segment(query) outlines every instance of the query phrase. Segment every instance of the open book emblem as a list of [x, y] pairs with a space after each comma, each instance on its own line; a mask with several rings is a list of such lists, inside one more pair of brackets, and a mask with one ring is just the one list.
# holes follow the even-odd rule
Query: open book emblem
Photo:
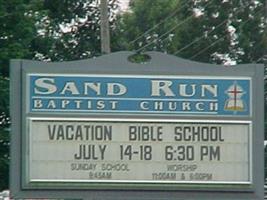
[[225, 92], [228, 96], [229, 97], [226, 101], [225, 103], [224, 110], [231, 111], [245, 111], [245, 104], [243, 100], [242, 101], [242, 97], [245, 93], [241, 86], [236, 83], [238, 82], [234, 82]]

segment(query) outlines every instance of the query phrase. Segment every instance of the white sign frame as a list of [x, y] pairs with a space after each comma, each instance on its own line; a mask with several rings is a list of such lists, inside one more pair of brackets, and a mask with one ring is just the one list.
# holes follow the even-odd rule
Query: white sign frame
[[44, 122], [54, 121], [57, 122], [76, 122], [74, 121], [81, 122], [116, 122], [114, 123], [123, 122], [127, 122], [150, 123], [162, 123], [160, 124], [169, 123], [180, 123], [178, 124], [186, 123], [199, 124], [203, 124], [208, 123], [206, 124], [239, 125], [248, 125], [249, 129], [248, 136], [249, 146], [248, 148], [249, 152], [248, 157], [249, 155], [248, 161], [249, 161], [248, 165], [249, 171], [249, 181], [204, 181], [206, 182], [200, 181], [178, 181], [174, 182], [162, 181], [162, 185], [163, 184], [170, 183], [179, 185], [183, 184], [187, 184], [188, 186], [196, 184], [200, 184], [205, 185], [214, 184], [218, 186], [226, 184], [230, 184], [234, 186], [243, 185], [248, 185], [252, 184], [253, 180], [252, 174], [253, 170], [252, 161], [252, 125], [251, 121], [239, 121], [205, 120], [191, 120], [163, 119], [165, 120], [159, 119], [137, 119], [139, 118], [126, 119], [96, 118], [29, 118], [27, 122], [27, 126], [29, 130], [26, 132], [28, 133], [26, 141], [30, 142], [24, 147], [30, 147], [23, 150], [30, 153], [25, 157], [26, 162], [24, 166], [28, 166], [24, 169], [25, 173], [25, 180], [27, 180], [24, 185], [32, 185], [33, 187], [36, 183], [40, 185], [47, 185], [55, 183], [58, 185], [62, 184], [64, 187], [64, 182], [73, 183], [79, 183], [83, 184], [88, 183], [98, 183], [96, 182], [105, 183], [137, 183], [151, 183], [149, 184], [157, 183], [161, 183], [160, 181], [143, 181], [123, 180], [117, 181], [109, 180], [111, 181], [97, 180], [87, 180], [89, 181], [81, 180], [62, 180], [58, 179], [54, 180], [30, 180], [29, 175], [31, 165], [30, 164], [31, 150], [30, 152], [31, 144], [32, 132], [30, 126], [33, 121]]

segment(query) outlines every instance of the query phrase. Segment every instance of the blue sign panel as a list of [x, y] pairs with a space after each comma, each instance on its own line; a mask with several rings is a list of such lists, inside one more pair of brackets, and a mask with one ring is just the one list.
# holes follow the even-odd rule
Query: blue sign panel
[[250, 79], [246, 78], [196, 77], [183, 77], [177, 76], [173, 77], [165, 76], [113, 76], [97, 75], [93, 76], [79, 75], [53, 75], [31, 74], [28, 79], [30, 87], [29, 96], [29, 112], [54, 112], [87, 113], [112, 113], [135, 114], [186, 115], [225, 115], [246, 116], [250, 115], [251, 100]]

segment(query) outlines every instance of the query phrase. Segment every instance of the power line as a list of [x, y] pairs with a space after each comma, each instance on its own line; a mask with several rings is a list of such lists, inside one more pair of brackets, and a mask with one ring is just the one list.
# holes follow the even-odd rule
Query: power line
[[[206, 36], [206, 34], [201, 35], [203, 36], [197, 38], [193, 41], [185, 46], [177, 50], [174, 54], [175, 55], [176, 55], [184, 50], [188, 48], [199, 41]], [[208, 30], [207, 36], [208, 35], [213, 32], [220, 27], [229, 20], [227, 19], [225, 20], [219, 24], [213, 29], [209, 31]], [[235, 14], [237, 14], [243, 10], [244, 8], [249, 6], [250, 5], [249, 3], [245, 6], [244, 4], [241, 8], [237, 9], [240, 10]]]
[[[187, 22], [189, 20], [194, 17], [194, 13], [188, 17], [181, 22], [177, 24], [172, 28], [164, 33], [158, 38], [156, 39], [159, 40], [165, 36], [166, 35], [170, 33], [176, 29], [180, 26]], [[146, 48], [147, 47], [153, 44], [156, 41], [153, 41], [143, 46], [136, 50], [136, 52], [140, 52]], [[210, 4], [212, 0], [211, 0], [202, 8], [205, 8]]]
[[[205, 34], [203, 35], [200, 37], [199, 37], [190, 43], [176, 51], [174, 54], [175, 55], [190, 47], [191, 46], [201, 40], [205, 37]], [[213, 32], [218, 28], [227, 22], [229, 20], [225, 20], [222, 22], [213, 29], [209, 31], [208, 31], [207, 35], [208, 35]]]
[[[162, 38], [166, 35], [170, 33], [180, 26], [184, 24], [186, 22], [194, 16], [191, 16], [187, 18], [180, 23], [179, 23], [172, 28], [168, 31], [164, 33], [158, 38], [156, 39], [158, 40]], [[151, 42], [136, 50], [138, 52], [142, 51], [142, 50], [151, 45], [155, 42], [154, 41], [152, 42]]]
[[218, 43], [224, 39], [224, 37], [227, 37], [225, 36], [227, 35], [223, 36], [222, 37], [218, 39], [210, 45], [202, 50], [191, 57], [189, 58], [190, 60], [193, 59], [199, 55], [200, 55], [210, 48]]
[[[190, 57], [189, 59], [193, 59], [198, 56], [200, 55], [210, 48], [224, 39], [227, 35], [225, 35], [221, 37], [207, 47], [202, 50], [199, 52]], [[243, 22], [242, 21], [241, 27], [243, 27], [248, 21], [252, 19], [253, 18], [248, 18], [248, 19]], [[265, 8], [261, 8], [260, 10], [255, 13], [256, 14], [263, 10]]]
[[170, 18], [174, 16], [175, 14], [186, 6], [188, 2], [186, 2], [180, 7], [179, 7], [176, 9], [169, 15], [158, 23], [151, 28], [146, 31], [135, 39], [129, 42], [131, 44], [135, 43], [137, 41], [146, 35], [150, 32], [158, 27]]

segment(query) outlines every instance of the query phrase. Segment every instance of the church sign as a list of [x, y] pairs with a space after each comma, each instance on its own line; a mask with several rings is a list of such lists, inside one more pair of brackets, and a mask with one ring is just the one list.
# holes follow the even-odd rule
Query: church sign
[[[262, 143], [263, 139], [263, 65], [244, 65], [228, 67], [192, 62], [156, 52], [150, 52], [151, 61], [145, 64], [130, 63], [127, 58], [132, 52], [120, 52], [89, 60], [60, 63], [46, 63], [14, 59], [11, 63], [11, 95], [12, 133], [11, 156], [11, 192], [14, 198], [73, 198], [96, 199], [127, 199], [137, 195], [142, 199], [157, 197], [163, 199], [195, 199], [206, 199], [216, 193], [216, 199], [261, 199], [263, 194], [263, 158]], [[166, 191], [172, 192], [171, 197]]]

